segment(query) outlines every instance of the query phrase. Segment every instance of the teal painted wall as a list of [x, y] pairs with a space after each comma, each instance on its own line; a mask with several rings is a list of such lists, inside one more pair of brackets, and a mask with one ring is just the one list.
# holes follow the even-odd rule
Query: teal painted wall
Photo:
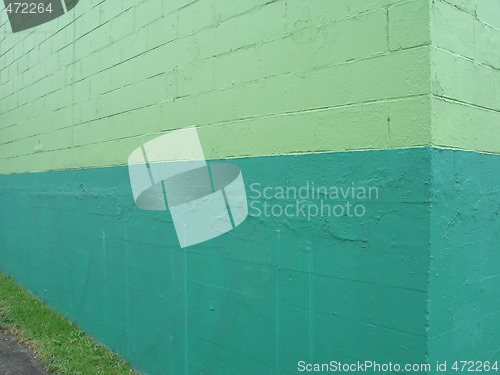
[[[414, 149], [233, 159], [244, 175], [250, 205], [256, 200], [255, 183], [270, 187], [315, 185], [345, 187], [371, 186], [379, 189], [379, 198], [350, 200], [365, 205], [367, 215], [360, 217], [278, 217], [251, 216], [234, 231], [204, 243], [180, 250], [169, 213], [139, 210], [134, 205], [126, 166], [0, 176], [3, 193], [0, 197], [0, 267], [41, 298], [74, 320], [84, 329], [148, 374], [295, 374], [298, 360], [316, 362], [370, 360], [417, 363], [425, 362], [427, 350], [427, 290], [429, 265], [431, 148]], [[295, 204], [293, 199], [269, 199], [270, 204]], [[320, 199], [309, 197], [308, 203], [317, 204]]]
[[[500, 284], [500, 157], [496, 155], [479, 154], [472, 152], [453, 152], [446, 150], [436, 150], [432, 152], [431, 234], [430, 249], [429, 292], [429, 344], [428, 349], [431, 363], [437, 360], [451, 362], [459, 360], [497, 361], [500, 350], [500, 301], [498, 295]], [[448, 373], [453, 373], [450, 368]]]

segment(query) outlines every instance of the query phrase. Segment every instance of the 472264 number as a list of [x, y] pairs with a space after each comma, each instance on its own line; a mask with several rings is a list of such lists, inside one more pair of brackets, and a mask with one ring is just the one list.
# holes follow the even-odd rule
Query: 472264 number
[[9, 3], [6, 8], [7, 13], [33, 14], [50, 13], [53, 12], [52, 8], [51, 3], [46, 4], [42, 3], [31, 3], [16, 2], [12, 3]]
[[487, 361], [455, 361], [452, 366], [452, 370], [456, 372], [499, 372], [499, 366], [497, 361], [493, 362]]

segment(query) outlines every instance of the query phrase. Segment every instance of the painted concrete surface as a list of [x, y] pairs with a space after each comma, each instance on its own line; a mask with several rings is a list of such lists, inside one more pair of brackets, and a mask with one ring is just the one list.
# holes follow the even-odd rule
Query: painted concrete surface
[[[141, 2], [126, 0], [107, 2], [94, 0], [82, 2], [69, 13], [41, 26], [31, 33], [2, 34], [0, 60], [3, 81], [0, 87], [0, 174], [123, 165], [130, 151], [163, 132], [196, 124], [209, 159], [296, 153], [424, 146], [430, 144], [430, 67], [429, 6], [424, 0], [408, 3], [398, 0], [364, 1], [352, 0], [303, 2], [277, 1], [172, 1], [150, 0]], [[0, 12], [0, 25], [7, 21], [4, 12]], [[412, 33], [405, 32], [407, 22], [411, 22]]]
[[431, 51], [431, 82], [432, 144], [439, 147], [450, 147], [495, 153], [499, 153], [500, 137], [500, 32], [499, 24], [500, 16], [500, 2], [493, 0], [477, 0], [471, 1], [454, 0], [450, 1], [432, 1], [430, 5], [430, 18], [432, 46]]
[[[491, 359], [498, 350], [498, 306], [493, 292], [498, 288], [498, 155], [500, 148], [499, 0], [320, 0], [312, 2], [270, 1], [89, 1], [29, 33], [0, 34], [0, 267], [148, 374], [214, 372], [218, 374], [295, 373], [297, 360], [319, 361], [363, 359], [421, 362], [445, 359]], [[180, 251], [170, 214], [141, 211], [134, 206], [125, 165], [131, 151], [162, 133], [195, 124], [206, 156], [215, 163], [230, 159], [242, 169], [248, 195], [273, 194], [255, 199], [252, 215], [236, 230], [205, 243]], [[296, 204], [321, 202], [320, 196], [292, 199], [276, 188], [289, 186], [311, 192], [316, 190], [308, 181], [322, 187], [379, 186], [378, 199], [351, 198], [368, 210], [362, 217], [308, 215]], [[262, 214], [263, 203], [286, 215]], [[5, 12], [0, 12], [0, 24], [7, 22]]]
[[[499, 58], [500, 32], [497, 24], [500, 14], [496, 0], [467, 1], [389, 0], [369, 2], [319, 0], [313, 4], [287, 1], [249, 2], [174, 1], [168, 4], [158, 0], [141, 2], [122, 0], [108, 4], [96, 1], [81, 2], [68, 14], [41, 26], [31, 33], [3, 33], [1, 43], [2, 84], [0, 88], [0, 173], [13, 173], [123, 165], [130, 150], [166, 131], [195, 124], [200, 126], [200, 135], [209, 159], [294, 153], [433, 146], [499, 153]], [[5, 12], [0, 12], [0, 23], [7, 22]]]
[[[126, 167], [117, 167], [1, 176], [0, 255], [2, 269], [48, 303], [76, 321], [83, 329], [122, 355], [140, 370], [150, 374], [236, 374], [297, 373], [297, 361], [366, 360], [425, 362], [427, 340], [426, 329], [427, 289], [429, 264], [431, 148], [234, 159], [242, 171], [251, 208], [249, 218], [234, 230], [212, 240], [181, 250], [168, 212], [143, 211], [135, 207]], [[323, 205], [362, 205], [367, 212], [362, 217], [327, 214], [307, 217], [308, 207], [319, 207]], [[348, 188], [377, 187], [379, 196], [350, 195]], [[295, 187], [301, 196], [284, 196], [280, 188]], [[278, 213], [291, 204], [288, 215]], [[320, 187], [335, 188], [327, 194]], [[271, 206], [266, 217], [264, 204]]]
[[[168, 212], [143, 211], [135, 207], [125, 167], [116, 167], [0, 176], [3, 191], [0, 233], [2, 269], [147, 374], [160, 374], [209, 372], [218, 374], [297, 373], [297, 361], [316, 362], [369, 360], [411, 363], [463, 360], [494, 360], [499, 349], [498, 272], [500, 158], [495, 155], [427, 148], [234, 159], [244, 175], [251, 216], [232, 232], [191, 247], [181, 250]], [[322, 205], [362, 205], [366, 211], [363, 216], [317, 214], [307, 218], [309, 208]], [[342, 189], [377, 186], [378, 194], [366, 199], [365, 194], [342, 197]], [[299, 198], [284, 194], [282, 188], [295, 188]]]
[[[428, 348], [430, 362], [447, 360], [449, 364], [456, 360], [479, 361], [497, 361], [500, 348], [500, 302], [498, 295], [500, 284], [500, 157], [496, 155], [487, 155], [470, 152], [452, 152], [445, 150], [434, 150], [432, 158], [433, 171], [432, 184], [431, 228], [428, 313], [429, 317]], [[454, 373], [450, 367], [448, 373]]]
[[42, 364], [35, 359], [35, 354], [27, 348], [22, 346], [17, 342], [15, 337], [6, 334], [0, 331], [0, 373], [3, 375], [47, 375], [48, 373], [44, 368]]

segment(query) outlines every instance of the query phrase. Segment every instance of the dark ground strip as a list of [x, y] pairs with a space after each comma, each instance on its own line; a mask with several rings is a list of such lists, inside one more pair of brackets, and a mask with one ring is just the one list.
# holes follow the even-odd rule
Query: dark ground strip
[[15, 337], [6, 334], [0, 331], [0, 375], [46, 375], [48, 374], [41, 363], [35, 359], [35, 354], [29, 349], [19, 344]]

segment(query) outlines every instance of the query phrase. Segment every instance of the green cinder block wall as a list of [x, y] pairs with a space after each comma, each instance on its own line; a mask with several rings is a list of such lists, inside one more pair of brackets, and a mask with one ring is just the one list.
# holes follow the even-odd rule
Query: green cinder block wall
[[446, 361], [450, 364], [458, 360], [497, 361], [500, 325], [497, 277], [500, 229], [499, 224], [500, 201], [497, 190], [500, 183], [500, 168], [498, 164], [500, 139], [500, 2], [488, 0], [480, 1], [466, 1], [454, 0], [431, 2], [431, 121], [433, 146], [458, 149], [453, 154], [439, 149], [432, 160], [430, 262], [428, 292], [428, 309], [429, 317], [428, 344], [429, 362]]
[[[82, 0], [70, 13], [35, 28], [12, 34], [4, 10], [0, 16], [0, 268], [146, 374], [297, 374], [299, 361], [315, 363], [370, 361], [432, 365], [442, 362], [462, 360], [500, 361], [499, 269], [500, 265], [500, 93], [500, 4], [497, 0], [249, 1], [206, 0], [146, 1]], [[134, 203], [127, 168], [127, 156], [143, 143], [169, 131], [196, 124], [208, 163], [230, 161], [241, 168], [251, 212], [243, 224], [218, 238], [184, 249], [179, 247], [170, 213], [139, 210]], [[364, 215], [264, 215], [262, 203], [272, 206], [338, 204], [362, 205]], [[337, 197], [313, 195], [314, 188], [376, 188], [374, 196]], [[307, 189], [307, 197], [262, 196], [264, 187], [275, 192], [282, 188]]]

